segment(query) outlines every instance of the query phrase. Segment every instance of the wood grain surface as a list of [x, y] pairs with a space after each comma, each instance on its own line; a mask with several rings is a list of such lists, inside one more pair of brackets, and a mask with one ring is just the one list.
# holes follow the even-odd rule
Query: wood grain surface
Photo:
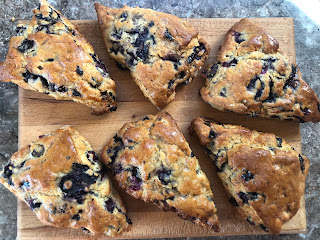
[[[216, 174], [214, 165], [202, 149], [196, 137], [190, 137], [187, 129], [195, 115], [209, 117], [221, 122], [242, 125], [254, 129], [267, 132], [273, 132], [287, 140], [294, 147], [300, 152], [300, 132], [299, 123], [269, 119], [253, 118], [229, 112], [225, 113], [215, 110], [201, 100], [199, 90], [204, 83], [204, 79], [199, 75], [189, 85], [178, 87], [176, 99], [165, 108], [175, 119], [198, 159], [202, 168], [210, 180], [221, 223], [221, 232], [216, 233], [181, 219], [171, 212], [163, 212], [155, 206], [133, 198], [124, 193], [120, 192], [133, 223], [132, 230], [124, 234], [121, 238], [143, 238], [176, 237], [209, 236], [256, 234], [266, 234], [258, 227], [252, 226], [240, 216], [229, 202], [226, 194]], [[58, 101], [43, 94], [25, 90], [19, 88], [19, 146], [22, 147], [39, 136], [67, 124], [74, 126], [91, 144], [95, 151], [99, 153], [101, 149], [125, 122], [137, 120], [147, 114], [157, 114], [157, 109], [146, 99], [130, 77], [129, 71], [117, 69], [114, 61], [109, 57], [105, 48], [97, 22], [93, 20], [72, 21], [93, 46], [97, 54], [108, 67], [111, 77], [116, 81], [118, 100], [118, 111], [98, 116], [90, 114], [91, 110], [85, 106], [71, 101]], [[42, 224], [24, 202], [18, 201], [18, 239], [72, 239], [87, 238], [81, 230], [67, 229], [59, 229]], [[223, 38], [229, 29], [238, 19], [186, 19], [199, 29], [201, 35], [207, 40], [211, 47], [211, 53], [206, 65], [214, 61]], [[280, 42], [280, 48], [295, 62], [294, 24], [292, 18], [269, 18], [267, 19], [252, 19], [263, 27]], [[306, 231], [306, 221], [304, 199], [302, 199], [301, 208], [293, 219], [284, 225], [282, 233], [297, 233]]]

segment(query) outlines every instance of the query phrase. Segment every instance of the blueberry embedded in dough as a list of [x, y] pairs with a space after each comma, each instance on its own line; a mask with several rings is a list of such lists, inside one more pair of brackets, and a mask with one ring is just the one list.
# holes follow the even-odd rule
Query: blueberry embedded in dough
[[77, 66], [77, 67], [76, 71], [78, 75], [82, 76], [84, 73], [82, 69], [80, 68], [82, 67]]
[[234, 37], [234, 41], [238, 43], [239, 44], [242, 42], [246, 41], [245, 40], [243, 36], [243, 33], [234, 31], [233, 30], [232, 34]]
[[235, 57], [234, 59], [229, 62], [224, 62], [222, 63], [222, 67], [229, 68], [229, 67], [233, 67], [237, 65], [238, 61]]
[[78, 221], [80, 220], [80, 215], [78, 214], [76, 214], [72, 216], [72, 219]]
[[95, 152], [91, 150], [92, 151], [87, 151], [86, 156], [89, 161], [93, 163], [98, 161], [98, 157], [96, 153]]
[[175, 80], [170, 80], [168, 83], [168, 89], [172, 88], [174, 84]]
[[35, 41], [27, 39], [23, 40], [19, 47], [18, 46], [18, 50], [22, 53], [26, 53], [25, 52], [29, 53], [31, 49], [33, 49], [35, 45]]
[[45, 152], [45, 148], [42, 144], [38, 144], [34, 146], [31, 147], [33, 147], [33, 151], [31, 153], [32, 156], [36, 158], [38, 158], [42, 156]]
[[226, 88], [224, 88], [226, 87], [222, 88], [219, 94], [219, 96], [224, 97], [228, 97], [226, 96], [227, 92]]
[[258, 199], [259, 194], [256, 192], [246, 192], [248, 193], [242, 192], [240, 192], [237, 194], [240, 199], [241, 199], [244, 204], [249, 204], [249, 201], [253, 201]]
[[112, 198], [108, 198], [105, 202], [105, 206], [108, 212], [109, 211], [110, 213], [114, 213], [113, 212], [115, 208], [115, 203]]
[[250, 170], [243, 169], [244, 172], [241, 177], [242, 177], [242, 179], [246, 182], [247, 182], [254, 179], [254, 174], [249, 171]]
[[131, 172], [131, 177], [129, 177], [129, 180], [130, 184], [129, 189], [134, 190], [132, 191], [136, 191], [140, 190], [141, 186], [143, 183], [143, 181], [142, 181], [140, 173], [139, 168], [135, 167], [131, 167], [133, 168], [127, 170], [130, 172]]
[[168, 29], [167, 28], [164, 34], [164, 38], [170, 40], [168, 41], [173, 41], [174, 39], [174, 38], [170, 33]]
[[29, 181], [23, 180], [20, 184], [20, 188], [22, 188], [24, 190], [28, 190], [30, 188], [30, 184]]
[[16, 36], [23, 36], [25, 33], [25, 29], [26, 31], [27, 27], [23, 25], [18, 25], [15, 30], [16, 34]]
[[260, 228], [266, 232], [270, 232], [269, 231], [266, 227], [265, 225], [261, 224], [259, 224]]
[[202, 56], [206, 54], [207, 50], [205, 44], [201, 43], [200, 42], [199, 46], [197, 46], [193, 48], [193, 52], [187, 59], [187, 63], [189, 64], [193, 62], [195, 60], [201, 60]]
[[36, 199], [25, 199], [25, 200], [29, 206], [32, 211], [41, 207], [42, 203], [40, 202]]
[[282, 140], [283, 142], [282, 138], [278, 137], [276, 137], [276, 140], [279, 148], [283, 147], [282, 146]]
[[14, 185], [13, 180], [12, 182], [12, 178], [14, 166], [12, 163], [8, 163], [4, 168], [3, 172], [2, 177], [6, 179], [9, 185]]
[[76, 97], [82, 97], [82, 95], [78, 90], [74, 89], [72, 91], [72, 95]]
[[214, 130], [210, 130], [208, 138], [211, 140], [215, 139], [217, 136], [217, 135]]
[[161, 169], [157, 171], [158, 177], [158, 178], [163, 185], [168, 185], [171, 180], [170, 179], [171, 174], [172, 172], [171, 170], [165, 167], [161, 168]]
[[272, 57], [271, 58], [263, 59], [261, 60], [264, 61], [263, 64], [263, 66], [260, 74], [265, 74], [268, 72], [266, 71], [273, 70], [274, 70], [274, 66], [273, 63], [278, 60]]
[[301, 171], [303, 173], [305, 169], [305, 164], [304, 163], [305, 161], [303, 157], [299, 154], [299, 159]]
[[291, 89], [296, 90], [296, 89], [299, 85], [299, 76], [297, 74], [297, 68], [293, 65], [291, 66], [292, 70], [292, 71], [288, 79], [287, 78], [283, 87], [283, 90], [287, 90], [290, 86]]

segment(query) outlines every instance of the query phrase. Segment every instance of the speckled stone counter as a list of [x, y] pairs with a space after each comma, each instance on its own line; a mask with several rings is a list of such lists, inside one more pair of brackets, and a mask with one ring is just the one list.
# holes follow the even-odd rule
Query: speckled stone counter
[[[183, 1], [173, 0], [144, 0], [132, 1], [109, 0], [97, 2], [113, 7], [120, 7], [124, 5], [144, 7], [173, 14], [183, 18], [213, 18], [217, 17], [224, 18], [263, 17], [293, 17], [295, 21], [295, 34], [297, 63], [301, 70], [303, 78], [314, 90], [320, 97], [320, 26], [304, 12], [290, 1], [246, 0], [242, 1], [222, 0], [187, 0]], [[306, 206], [308, 230], [306, 234], [283, 235], [274, 237], [270, 236], [215, 237], [219, 239], [308, 239], [313, 240], [320, 239], [320, 155], [319, 151], [320, 137], [320, 124], [306, 123], [301, 125], [302, 147], [303, 154], [309, 157], [311, 165], [306, 187]], [[1, 169], [12, 154], [17, 151], [18, 131], [18, 88], [12, 83], [0, 83], [0, 90], [0, 163]], [[31, 10], [38, 4], [38, 0], [30, 0], [26, 1], [20, 0], [13, 1], [0, 0], [0, 61], [4, 61], [8, 48], [8, 43], [12, 35], [17, 19], [29, 19], [33, 16]], [[0, 186], [0, 239], [16, 239], [16, 198], [2, 186]], [[96, 14], [93, 5], [94, 1], [86, 0], [79, 1], [71, 0], [53, 0], [48, 1], [70, 19], [96, 19]], [[303, 3], [308, 5], [308, 0]]]

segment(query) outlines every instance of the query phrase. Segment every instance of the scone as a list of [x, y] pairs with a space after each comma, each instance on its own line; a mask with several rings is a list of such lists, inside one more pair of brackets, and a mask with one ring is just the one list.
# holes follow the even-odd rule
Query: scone
[[263, 29], [253, 22], [247, 19], [242, 19], [230, 29], [225, 38], [217, 58], [217, 62], [203, 72], [206, 78], [206, 84], [201, 90], [201, 95], [204, 101], [208, 103], [213, 107], [223, 111], [227, 110], [252, 116], [257, 116], [304, 122], [309, 121], [316, 122], [320, 122], [320, 109], [319, 100], [314, 92], [302, 78], [299, 68], [284, 55], [279, 48], [279, 43]]
[[260, 226], [264, 230], [273, 234], [279, 234], [283, 224], [287, 222], [296, 214], [300, 207], [300, 200], [304, 193], [305, 186], [305, 182], [310, 163], [307, 157], [301, 155], [287, 144], [283, 139], [270, 133], [262, 133], [239, 126], [216, 123], [209, 119], [196, 117], [192, 123], [190, 131], [196, 133], [205, 149], [214, 162], [217, 168], [217, 172], [230, 197], [230, 201], [233, 205], [238, 207], [239, 211], [249, 223]]
[[95, 53], [93, 48], [87, 41], [69, 21], [45, 1], [41, 0], [41, 4], [38, 8], [33, 10], [34, 16], [30, 23], [26, 25], [18, 25], [16, 31], [16, 35], [10, 39], [9, 50], [5, 62], [0, 63], [0, 81], [12, 82], [23, 88], [44, 93], [59, 100], [72, 100], [76, 102], [82, 103], [92, 108], [97, 114], [116, 110], [116, 95], [115, 91], [116, 87], [114, 81], [110, 78], [107, 70], [105, 66], [99, 59]]
[[215, 231], [219, 231], [219, 222], [213, 198], [213, 194], [210, 188], [210, 184], [205, 174], [201, 169], [197, 159], [192, 152], [189, 146], [173, 118], [166, 112], [162, 112], [156, 115], [149, 115], [136, 122], [126, 123], [102, 150], [102, 160], [112, 172], [116, 180], [119, 184], [129, 195], [147, 202], [152, 202], [164, 211], [175, 211], [181, 218], [189, 220], [202, 226], [207, 226]]
[[9, 161], [0, 174], [0, 182], [20, 199], [27, 203], [42, 223], [53, 226], [60, 227], [81, 228], [95, 235], [100, 235], [105, 234], [109, 236], [115, 236], [124, 231], [128, 230], [132, 224], [130, 219], [126, 214], [125, 208], [120, 198], [113, 188], [108, 178], [103, 172], [97, 157], [90, 145], [80, 134], [69, 126], [65, 126], [49, 134], [40, 136], [38, 140], [31, 143], [14, 154]]
[[175, 99], [175, 89], [178, 84], [185, 83], [189, 83], [196, 74], [198, 69], [201, 68], [209, 53], [209, 45], [198, 35], [198, 31], [188, 23], [173, 15], [157, 12], [150, 9], [132, 8], [126, 6], [120, 9], [112, 9], [96, 3], [95, 5], [99, 21], [108, 52], [119, 63], [130, 70], [134, 81], [138, 85], [145, 96], [158, 108], [162, 108]]

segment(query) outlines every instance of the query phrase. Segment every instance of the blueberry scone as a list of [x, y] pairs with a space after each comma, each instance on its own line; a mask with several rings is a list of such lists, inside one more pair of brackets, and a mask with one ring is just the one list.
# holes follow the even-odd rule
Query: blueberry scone
[[40, 221], [51, 226], [60, 227], [80, 228], [95, 235], [104, 235], [115, 236], [124, 231], [130, 228], [131, 222], [130, 218], [126, 214], [126, 210], [120, 198], [113, 188], [107, 176], [103, 174], [98, 158], [88, 142], [76, 131], [69, 126], [65, 126], [47, 135], [40, 136], [38, 140], [23, 148], [17, 152], [10, 158], [9, 162], [0, 173], [0, 182], [20, 199], [30, 206], [31, 210], [36, 214]]
[[253, 22], [247, 19], [242, 19], [230, 29], [225, 38], [217, 58], [217, 62], [203, 72], [206, 78], [206, 84], [201, 90], [201, 95], [204, 101], [208, 103], [213, 107], [223, 111], [227, 110], [252, 116], [257, 116], [287, 120], [291, 120], [303, 122], [307, 121], [320, 122], [320, 109], [319, 100], [314, 92], [302, 78], [299, 68], [293, 63], [280, 51], [278, 42], [263, 29]]
[[82, 103], [92, 108], [95, 113], [102, 113], [116, 110], [116, 95], [115, 91], [116, 87], [114, 81], [110, 78], [107, 70], [104, 64], [100, 61], [93, 48], [79, 32], [73, 24], [45, 1], [42, 0], [38, 8], [33, 10], [34, 16], [30, 23], [25, 25], [18, 25], [16, 29], [16, 35], [10, 39], [9, 50], [5, 62], [0, 63], [0, 81], [10, 81], [18, 85], [23, 88], [44, 93], [60, 100], [72, 100], [76, 102]]
[[305, 182], [310, 163], [307, 157], [301, 155], [287, 144], [283, 139], [270, 133], [263, 133], [255, 131], [239, 126], [216, 123], [209, 119], [196, 117], [192, 123], [190, 129], [191, 133], [195, 132], [198, 136], [202, 145], [205, 147], [206, 151], [215, 163], [218, 175], [220, 178], [230, 197], [230, 202], [239, 209], [242, 216], [252, 225], [258, 225], [264, 230], [273, 234], [279, 234], [283, 224], [287, 222], [296, 214], [300, 207], [300, 200], [304, 193], [305, 186]]
[[151, 10], [152, 9], [132, 8], [126, 6], [120, 9], [112, 9], [96, 3], [95, 5], [99, 21], [108, 52], [119, 63], [130, 70], [134, 81], [138, 85], [145, 96], [158, 108], [162, 108], [174, 100], [176, 85], [183, 83], [189, 83], [196, 74], [198, 69], [201, 68], [209, 53], [209, 45], [198, 35], [198, 31], [188, 23], [175, 16]]
[[213, 198], [213, 194], [210, 188], [210, 184], [205, 174], [201, 169], [197, 159], [192, 152], [189, 146], [173, 118], [167, 112], [163, 112], [156, 115], [149, 115], [136, 122], [126, 123], [104, 148], [102, 152], [102, 160], [111, 171], [119, 185], [130, 195], [146, 202], [152, 202], [164, 211], [175, 211], [181, 218], [189, 220], [202, 226], [207, 226], [215, 231], [219, 231], [219, 222]]

